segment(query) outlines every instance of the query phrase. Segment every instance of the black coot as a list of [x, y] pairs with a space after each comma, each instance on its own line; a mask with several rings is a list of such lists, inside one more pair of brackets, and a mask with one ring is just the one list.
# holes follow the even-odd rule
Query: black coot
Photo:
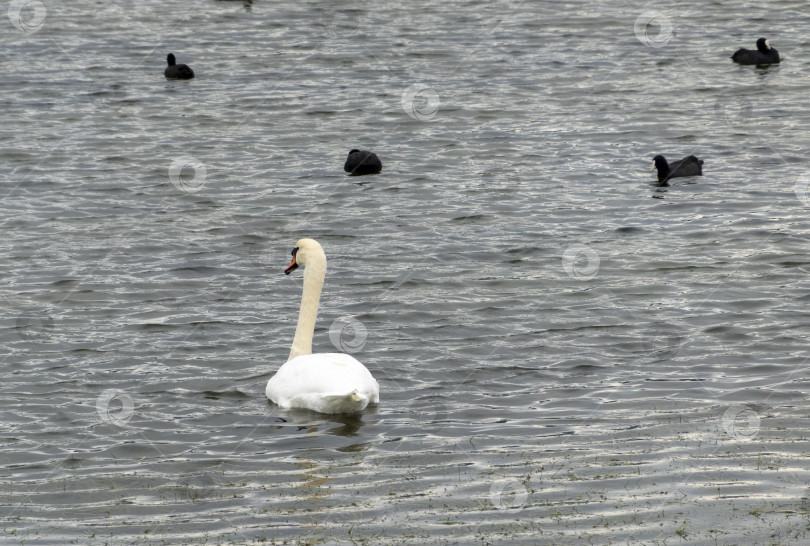
[[175, 56], [170, 52], [167, 57], [168, 67], [165, 69], [164, 74], [167, 79], [190, 79], [194, 78], [194, 73], [190, 67], [185, 64], [176, 64]]
[[703, 175], [702, 170], [703, 161], [695, 156], [691, 155], [682, 159], [668, 163], [664, 156], [660, 155], [656, 155], [653, 159], [653, 165], [652, 169], [657, 169], [658, 177], [658, 181], [665, 184], [671, 178]]
[[344, 170], [352, 175], [357, 175], [376, 174], [382, 171], [382, 164], [377, 155], [369, 151], [352, 149], [349, 153], [344, 166]]
[[742, 48], [735, 52], [731, 57], [734, 62], [745, 65], [758, 65], [775, 64], [780, 63], [780, 58], [777, 50], [769, 46], [768, 40], [764, 38], [759, 38], [756, 43], [757, 50], [750, 50]]

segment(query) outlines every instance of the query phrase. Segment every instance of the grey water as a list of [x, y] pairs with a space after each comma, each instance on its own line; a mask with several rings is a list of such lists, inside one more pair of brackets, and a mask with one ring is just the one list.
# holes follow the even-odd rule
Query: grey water
[[[16, 0], [0, 7], [0, 276], [3, 316], [0, 326], [0, 544], [368, 544], [802, 543], [810, 523], [810, 469], [808, 464], [810, 175], [809, 16], [804, 2], [482, 2], [294, 2], [243, 1], [139, 2]], [[349, 352], [364, 363], [380, 382], [381, 402], [358, 415], [333, 416], [277, 408], [263, 395], [266, 382], [287, 357], [297, 317], [302, 275], [283, 275], [296, 240], [317, 238], [330, 260], [313, 346], [317, 352]], [[657, 186], [648, 167], [656, 153], [675, 160], [693, 153], [704, 160], [704, 175]], [[729, 55], [764, 35], [785, 60], [769, 67], [734, 66]], [[348, 178], [341, 165], [351, 148], [374, 150], [385, 165], [380, 175]], [[169, 51], [197, 73], [192, 81], [167, 81], [162, 74]]]

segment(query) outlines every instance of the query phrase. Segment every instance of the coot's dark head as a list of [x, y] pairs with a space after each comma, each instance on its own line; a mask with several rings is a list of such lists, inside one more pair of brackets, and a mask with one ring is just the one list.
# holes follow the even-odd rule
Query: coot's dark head
[[654, 167], [660, 171], [662, 170], [664, 171], [668, 171], [668, 164], [666, 160], [663, 155], [657, 155], [653, 157]]
[[765, 38], [759, 38], [756, 43], [758, 51], [765, 54], [769, 53], [770, 49], [771, 49], [769, 45], [768, 40]]
[[351, 155], [351, 154], [359, 152], [361, 150], [356, 149], [352, 149], [351, 151], [350, 149], [349, 155]]
[[176, 60], [174, 55], [171, 53], [169, 53], [167, 57], [167, 61], [169, 66], [173, 66], [176, 64]]

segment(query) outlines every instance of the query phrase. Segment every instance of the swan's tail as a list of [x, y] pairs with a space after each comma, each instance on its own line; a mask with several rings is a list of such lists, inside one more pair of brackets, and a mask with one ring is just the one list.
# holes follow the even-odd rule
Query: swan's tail
[[368, 405], [370, 399], [365, 394], [359, 393], [356, 389], [349, 393], [323, 395], [323, 398], [326, 403], [326, 406], [330, 409], [329, 413], [344, 413], [360, 411]]

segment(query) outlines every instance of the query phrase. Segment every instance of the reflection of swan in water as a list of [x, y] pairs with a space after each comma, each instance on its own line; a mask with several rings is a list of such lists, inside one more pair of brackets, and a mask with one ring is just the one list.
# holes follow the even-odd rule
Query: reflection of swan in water
[[[299, 431], [304, 431], [309, 434], [325, 434], [350, 438], [358, 435], [357, 432], [367, 423], [363, 420], [364, 412], [322, 415], [314, 418], [312, 412], [308, 410], [292, 408], [285, 412], [283, 417], [277, 416], [275, 428], [280, 429], [295, 427]], [[357, 451], [352, 445], [345, 448], [335, 448], [339, 451]], [[364, 446], [368, 444], [357, 444]]]
[[332, 490], [329, 484], [330, 480], [329, 476], [318, 475], [319, 471], [322, 472], [323, 468], [317, 463], [303, 457], [296, 457], [296, 463], [301, 471], [298, 475], [302, 478], [302, 483], [298, 486], [308, 493], [306, 500], [315, 500], [327, 497], [332, 494]]
[[311, 239], [300, 239], [292, 252], [292, 262], [285, 271], [287, 275], [300, 266], [304, 266], [304, 284], [298, 322], [289, 358], [267, 383], [266, 394], [269, 399], [284, 408], [303, 408], [325, 413], [350, 413], [362, 411], [367, 405], [379, 403], [379, 385], [364, 365], [348, 354], [338, 353], [328, 353], [312, 354], [312, 341], [320, 296], [326, 272], [326, 257], [320, 244]]

